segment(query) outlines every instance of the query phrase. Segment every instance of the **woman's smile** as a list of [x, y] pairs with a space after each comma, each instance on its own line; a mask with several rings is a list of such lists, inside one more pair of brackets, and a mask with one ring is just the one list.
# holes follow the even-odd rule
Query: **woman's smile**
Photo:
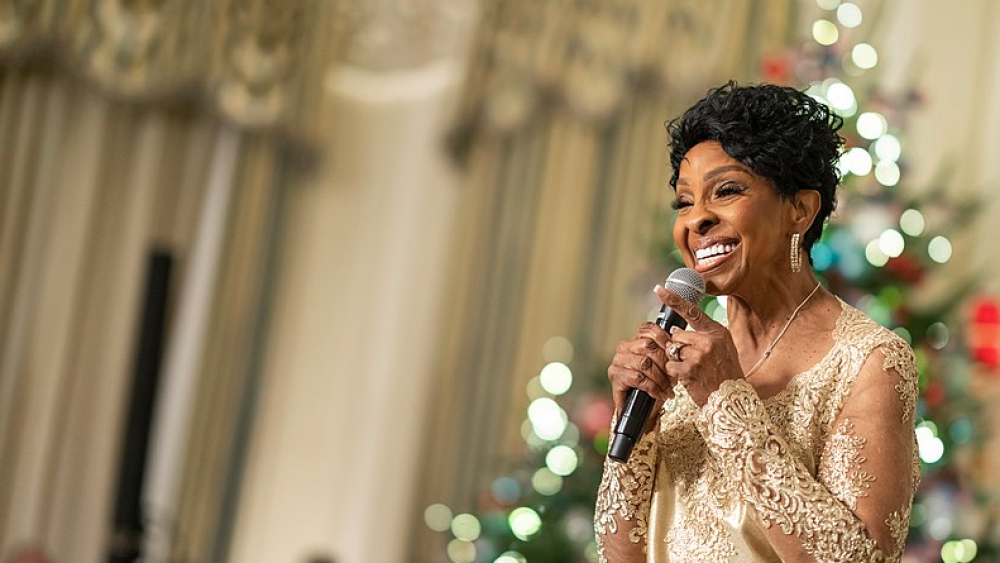
[[739, 242], [726, 242], [710, 243], [700, 247], [694, 251], [696, 261], [695, 266], [695, 270], [703, 274], [713, 269], [722, 264], [729, 258], [734, 255], [739, 247]]

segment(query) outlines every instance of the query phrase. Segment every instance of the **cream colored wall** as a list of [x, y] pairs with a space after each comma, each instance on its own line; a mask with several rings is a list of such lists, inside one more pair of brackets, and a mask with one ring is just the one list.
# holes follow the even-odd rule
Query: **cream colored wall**
[[230, 560], [234, 563], [305, 562], [311, 554], [330, 554], [339, 563], [404, 562], [407, 534], [416, 508], [412, 506], [426, 414], [433, 406], [430, 382], [445, 302], [443, 291], [459, 191], [455, 175], [440, 147], [459, 73], [456, 67], [441, 63], [416, 70], [382, 74], [345, 68], [329, 76], [326, 104], [333, 138], [323, 156], [323, 170], [305, 185], [289, 187], [284, 234], [262, 391]]

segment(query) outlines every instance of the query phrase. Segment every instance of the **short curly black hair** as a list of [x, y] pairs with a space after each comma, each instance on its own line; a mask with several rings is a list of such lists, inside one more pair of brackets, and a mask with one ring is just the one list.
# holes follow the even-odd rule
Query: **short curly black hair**
[[822, 103], [794, 88], [768, 84], [740, 85], [731, 81], [724, 85], [710, 90], [705, 97], [667, 125], [670, 149], [670, 160], [673, 170], [669, 184], [675, 189], [681, 162], [690, 149], [703, 141], [717, 141], [728, 155], [750, 168], [753, 172], [770, 180], [780, 197], [789, 198], [800, 190], [817, 190], [821, 197], [821, 206], [813, 223], [803, 236], [803, 247], [808, 257], [813, 244], [820, 236], [825, 222], [836, 207], [836, 191], [840, 178], [836, 163], [845, 140], [838, 133], [844, 120]]

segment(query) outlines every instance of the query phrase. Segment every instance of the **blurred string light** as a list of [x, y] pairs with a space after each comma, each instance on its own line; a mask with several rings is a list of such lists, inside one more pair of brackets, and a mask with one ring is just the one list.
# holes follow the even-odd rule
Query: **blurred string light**
[[814, 268], [818, 271], [825, 271], [833, 265], [834, 258], [834, 254], [829, 246], [823, 242], [816, 242], [811, 251]]
[[851, 55], [852, 62], [858, 67], [862, 69], [870, 69], [876, 67], [878, 60], [878, 54], [874, 47], [866, 43], [859, 43], [852, 48]]
[[978, 551], [978, 547], [975, 541], [971, 539], [964, 539], [962, 540], [951, 540], [944, 543], [941, 548], [941, 556], [943, 563], [968, 563], [973, 561], [976, 556]]
[[565, 364], [561, 362], [551, 362], [544, 366], [539, 375], [540, 385], [549, 394], [558, 396], [563, 394], [569, 390], [573, 381], [573, 376], [569, 367]]
[[817, 5], [821, 8], [825, 10], [833, 10], [837, 8], [841, 1], [842, 0], [816, 0]]
[[928, 327], [927, 332], [927, 338], [932, 348], [939, 350], [944, 348], [948, 343], [950, 336], [950, 332], [947, 326], [941, 322], [935, 322]]
[[970, 420], [966, 418], [956, 418], [949, 426], [948, 434], [956, 444], [965, 444], [971, 441], [974, 433], [974, 429]]
[[836, 25], [831, 21], [824, 19], [820, 19], [815, 21], [812, 28], [813, 37], [820, 45], [828, 46], [836, 43], [839, 38], [839, 31]]
[[909, 330], [902, 326], [898, 326], [892, 330], [897, 334], [908, 344], [912, 344], [912, 336]]
[[842, 175], [848, 172], [857, 176], [864, 176], [870, 173], [873, 165], [872, 157], [865, 149], [858, 147], [853, 147], [842, 154], [838, 162], [838, 167]]
[[836, 110], [840, 114], [847, 117], [853, 116], [856, 112], [857, 108], [857, 101], [853, 91], [846, 83], [835, 81], [828, 86], [826, 90], [826, 98], [829, 102], [831, 107]]
[[852, 3], [846, 2], [839, 5], [836, 12], [837, 20], [845, 27], [850, 28], [854, 28], [858, 26], [862, 23], [863, 17], [861, 10], [858, 6]]
[[452, 562], [459, 563], [474, 563], [476, 556], [476, 549], [474, 544], [470, 542], [458, 539], [454, 539], [449, 542], [447, 546], [447, 553]]
[[493, 563], [527, 563], [527, 560], [524, 555], [518, 552], [514, 551], [508, 551], [503, 553], [494, 560]]
[[579, 444], [580, 438], [580, 434], [579, 427], [572, 422], [568, 422], [564, 431], [559, 440], [560, 444], [574, 447]]
[[859, 134], [864, 138], [870, 140], [874, 140], [887, 133], [887, 123], [885, 117], [876, 112], [864, 112], [857, 119], [856, 127]]
[[874, 144], [875, 153], [878, 158], [883, 161], [888, 161], [897, 162], [901, 154], [901, 146], [898, 138], [891, 134], [887, 133], [879, 137]]
[[879, 267], [885, 266], [889, 259], [889, 256], [884, 253], [881, 249], [879, 238], [871, 241], [866, 245], [865, 252], [865, 258], [872, 266]]
[[432, 530], [440, 532], [446, 531], [450, 529], [453, 516], [450, 508], [443, 504], [438, 503], [432, 504], [425, 508], [424, 515], [424, 519], [427, 526]]
[[537, 436], [545, 440], [556, 440], [562, 435], [566, 428], [568, 420], [567, 414], [555, 401], [547, 397], [543, 397], [533, 400], [528, 408], [528, 418], [532, 425], [532, 429]]
[[542, 356], [545, 362], [559, 362], [567, 364], [572, 361], [574, 353], [574, 348], [571, 342], [567, 338], [560, 336], [553, 336], [544, 343], [542, 350]]
[[526, 541], [540, 530], [542, 522], [540, 517], [536, 511], [528, 507], [520, 507], [513, 510], [508, 517], [508, 523], [513, 534], [519, 539]]
[[906, 210], [901, 214], [899, 222], [901, 230], [908, 235], [913, 236], [918, 236], [923, 233], [925, 225], [925, 219], [920, 211], [911, 208]]
[[560, 445], [551, 449], [545, 456], [545, 463], [547, 468], [557, 475], [562, 476], [568, 476], [576, 470], [579, 462], [578, 456], [574, 449], [568, 446]]
[[875, 168], [875, 176], [877, 181], [884, 186], [888, 187], [892, 187], [897, 185], [900, 179], [901, 173], [897, 163], [890, 161], [879, 161]]
[[879, 248], [887, 257], [897, 257], [901, 255], [905, 247], [905, 243], [901, 234], [894, 229], [887, 229], [879, 236]]
[[455, 538], [469, 542], [475, 541], [480, 536], [482, 529], [479, 520], [472, 514], [465, 513], [455, 516], [451, 523], [451, 530]]
[[546, 467], [544, 467], [535, 471], [531, 479], [532, 487], [540, 494], [546, 496], [551, 496], [556, 494], [562, 489], [562, 477], [556, 474]]
[[937, 426], [930, 420], [924, 421], [917, 425], [916, 432], [916, 436], [919, 454], [920, 459], [926, 463], [931, 464], [938, 462], [943, 457], [944, 451], [944, 446], [943, 442], [937, 435]]
[[952, 257], [952, 246], [949, 240], [945, 237], [940, 235], [932, 238], [928, 245], [928, 253], [932, 260], [939, 263], [945, 263]]
[[493, 481], [490, 488], [491, 493], [496, 500], [502, 504], [512, 504], [520, 498], [520, 486], [516, 480], [510, 477], [501, 477]]

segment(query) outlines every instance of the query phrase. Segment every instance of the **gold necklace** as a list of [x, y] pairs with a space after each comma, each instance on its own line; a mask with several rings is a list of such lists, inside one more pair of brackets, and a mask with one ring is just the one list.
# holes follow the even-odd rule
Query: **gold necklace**
[[799, 312], [803, 307], [818, 290], [821, 287], [819, 281], [816, 286], [810, 293], [796, 308], [776, 338], [772, 342], [751, 369], [744, 375], [744, 379], [748, 379], [763, 363], [771, 354], [774, 348], [783, 336], [788, 328]]

